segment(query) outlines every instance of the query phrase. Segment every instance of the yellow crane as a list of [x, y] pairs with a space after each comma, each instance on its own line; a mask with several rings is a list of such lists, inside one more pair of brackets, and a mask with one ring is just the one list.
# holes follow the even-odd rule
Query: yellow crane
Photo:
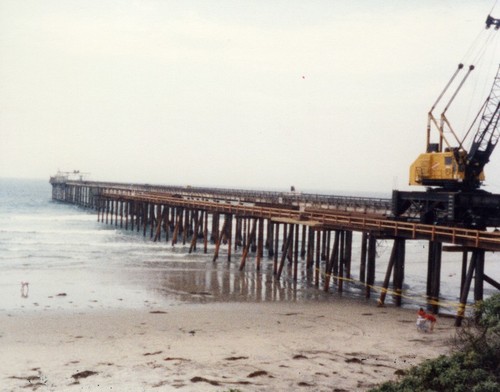
[[[433, 114], [433, 110], [457, 75], [463, 67], [461, 63], [445, 89], [429, 112], [427, 130], [427, 151], [419, 156], [410, 167], [410, 185], [436, 186], [451, 190], [473, 190], [479, 188], [484, 179], [484, 167], [488, 162], [500, 136], [498, 128], [500, 112], [500, 65], [497, 71], [491, 90], [469, 130], [462, 140], [458, 138], [446, 116], [446, 112], [471, 72], [475, 66], [470, 66], [468, 71], [442, 113], [439, 124]], [[470, 148], [466, 149], [464, 145], [466, 138], [477, 123], [477, 129]], [[431, 143], [430, 138], [433, 125], [439, 130], [439, 143]], [[450, 141], [445, 135], [446, 128], [455, 140]]]
[[[396, 219], [415, 220], [425, 223], [453, 225], [466, 227], [485, 228], [489, 226], [500, 226], [500, 195], [486, 192], [480, 188], [485, 178], [483, 170], [495, 148], [500, 136], [499, 122], [500, 118], [500, 64], [497, 70], [490, 92], [463, 138], [459, 138], [446, 115], [449, 108], [475, 68], [474, 64], [466, 68], [463, 64], [460, 64], [428, 113], [426, 140], [426, 151], [418, 156], [410, 167], [409, 185], [427, 186], [427, 191], [393, 191], [392, 206], [392, 214]], [[434, 110], [447, 94], [458, 78], [465, 70], [465, 75], [461, 78], [438, 119], [434, 116]], [[485, 28], [494, 27], [497, 31], [500, 27], [500, 20], [488, 15]]]

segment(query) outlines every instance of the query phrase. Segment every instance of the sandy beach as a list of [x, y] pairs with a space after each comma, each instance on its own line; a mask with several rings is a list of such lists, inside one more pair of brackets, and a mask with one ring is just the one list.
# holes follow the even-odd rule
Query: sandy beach
[[234, 389], [245, 391], [278, 391], [293, 390], [316, 391], [362, 391], [388, 379], [395, 379], [400, 371], [431, 357], [447, 352], [449, 338], [454, 334], [453, 319], [440, 318], [433, 334], [419, 333], [415, 327], [415, 311], [405, 309], [381, 308], [355, 300], [343, 299], [331, 302], [229, 303], [181, 304], [162, 307], [153, 305], [138, 309], [19, 312], [4, 313], [0, 317], [0, 340], [2, 351], [0, 362], [0, 382], [3, 390], [74, 391], [93, 390], [148, 391], [227, 391]]
[[[0, 232], [0, 259], [2, 266], [0, 277], [0, 391], [231, 391], [364, 391], [383, 381], [396, 378], [405, 368], [448, 351], [448, 339], [454, 334], [453, 319], [439, 318], [434, 334], [419, 333], [415, 327], [416, 309], [426, 300], [418, 295], [425, 286], [419, 277], [426, 265], [425, 250], [420, 243], [410, 247], [405, 273], [407, 288], [403, 309], [394, 308], [388, 296], [386, 308], [376, 307], [377, 292], [367, 303], [360, 285], [345, 283], [343, 295], [332, 289], [328, 293], [314, 286], [311, 274], [300, 268], [297, 283], [291, 277], [291, 268], [285, 268], [279, 281], [273, 275], [273, 259], [263, 258], [260, 272], [250, 258], [244, 272], [239, 270], [239, 254], [233, 257], [234, 262], [213, 262], [213, 244], [206, 255], [200, 251], [189, 254], [186, 246], [155, 243], [143, 235], [96, 222], [96, 216], [70, 206], [51, 203], [46, 199], [48, 183], [22, 183], [11, 188], [18, 191], [3, 199], [0, 221], [5, 229]], [[376, 268], [382, 273], [376, 280], [381, 283], [390, 251], [381, 243]], [[442, 293], [457, 293], [456, 287], [443, 280]], [[448, 276], [456, 264], [443, 262], [443, 275]]]

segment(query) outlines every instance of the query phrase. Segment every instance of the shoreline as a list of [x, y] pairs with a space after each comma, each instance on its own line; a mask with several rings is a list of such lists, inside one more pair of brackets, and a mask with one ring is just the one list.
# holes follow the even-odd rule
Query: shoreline
[[434, 334], [425, 334], [417, 331], [415, 325], [416, 315], [413, 310], [390, 307], [383, 308], [346, 299], [331, 302], [300, 302], [260, 303], [246, 302], [156, 305], [151, 308], [56, 311], [1, 314], [0, 340], [5, 354], [0, 361], [1, 381], [7, 390], [23, 389], [30, 390], [131, 390], [227, 391], [231, 388], [246, 391], [291, 390], [330, 391], [367, 390], [379, 383], [396, 378], [398, 373], [411, 366], [448, 351], [448, 343], [454, 332], [453, 319], [439, 317]]

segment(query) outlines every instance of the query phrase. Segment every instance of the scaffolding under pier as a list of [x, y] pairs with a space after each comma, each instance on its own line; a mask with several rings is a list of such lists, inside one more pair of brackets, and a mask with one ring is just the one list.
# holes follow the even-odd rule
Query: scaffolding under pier
[[[389, 215], [390, 200], [366, 198], [241, 190], [144, 185], [75, 180], [56, 176], [51, 178], [53, 199], [96, 210], [98, 221], [128, 230], [136, 231], [152, 240], [185, 245], [188, 252], [201, 251], [208, 254], [208, 242], [213, 244], [213, 262], [217, 261], [223, 248], [228, 262], [237, 262], [240, 270], [248, 268], [249, 257], [253, 257], [253, 268], [260, 270], [264, 257], [272, 260], [275, 279], [281, 279], [286, 265], [290, 280], [297, 281], [299, 268], [304, 269], [317, 289], [343, 291], [346, 282], [352, 282], [354, 263], [352, 257], [353, 241], [360, 241], [359, 273], [355, 283], [362, 286], [366, 298], [371, 298], [378, 292], [377, 304], [382, 307], [389, 292], [397, 306], [402, 305], [406, 249], [406, 242], [410, 240], [428, 241], [427, 286], [425, 294], [428, 306], [435, 313], [439, 312], [442, 251], [459, 252], [462, 257], [456, 268], [462, 274], [456, 322], [459, 326], [464, 315], [470, 289], [474, 283], [474, 301], [483, 300], [485, 282], [500, 291], [500, 284], [485, 272], [485, 252], [500, 250], [500, 233], [452, 227], [403, 222], [391, 219]], [[375, 286], [377, 243], [380, 239], [392, 241], [392, 249], [381, 288]]]

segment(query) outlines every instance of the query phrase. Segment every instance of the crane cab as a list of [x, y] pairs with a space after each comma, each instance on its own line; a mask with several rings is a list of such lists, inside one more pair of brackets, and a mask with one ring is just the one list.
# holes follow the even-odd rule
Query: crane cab
[[[419, 155], [410, 167], [409, 185], [433, 186], [437, 186], [445, 188], [460, 188], [466, 179], [466, 167], [467, 153], [462, 150], [458, 150], [448, 149], [443, 152], [437, 151], [437, 145], [430, 144], [427, 152]], [[477, 180], [480, 182], [484, 181], [484, 173], [482, 171]]]

